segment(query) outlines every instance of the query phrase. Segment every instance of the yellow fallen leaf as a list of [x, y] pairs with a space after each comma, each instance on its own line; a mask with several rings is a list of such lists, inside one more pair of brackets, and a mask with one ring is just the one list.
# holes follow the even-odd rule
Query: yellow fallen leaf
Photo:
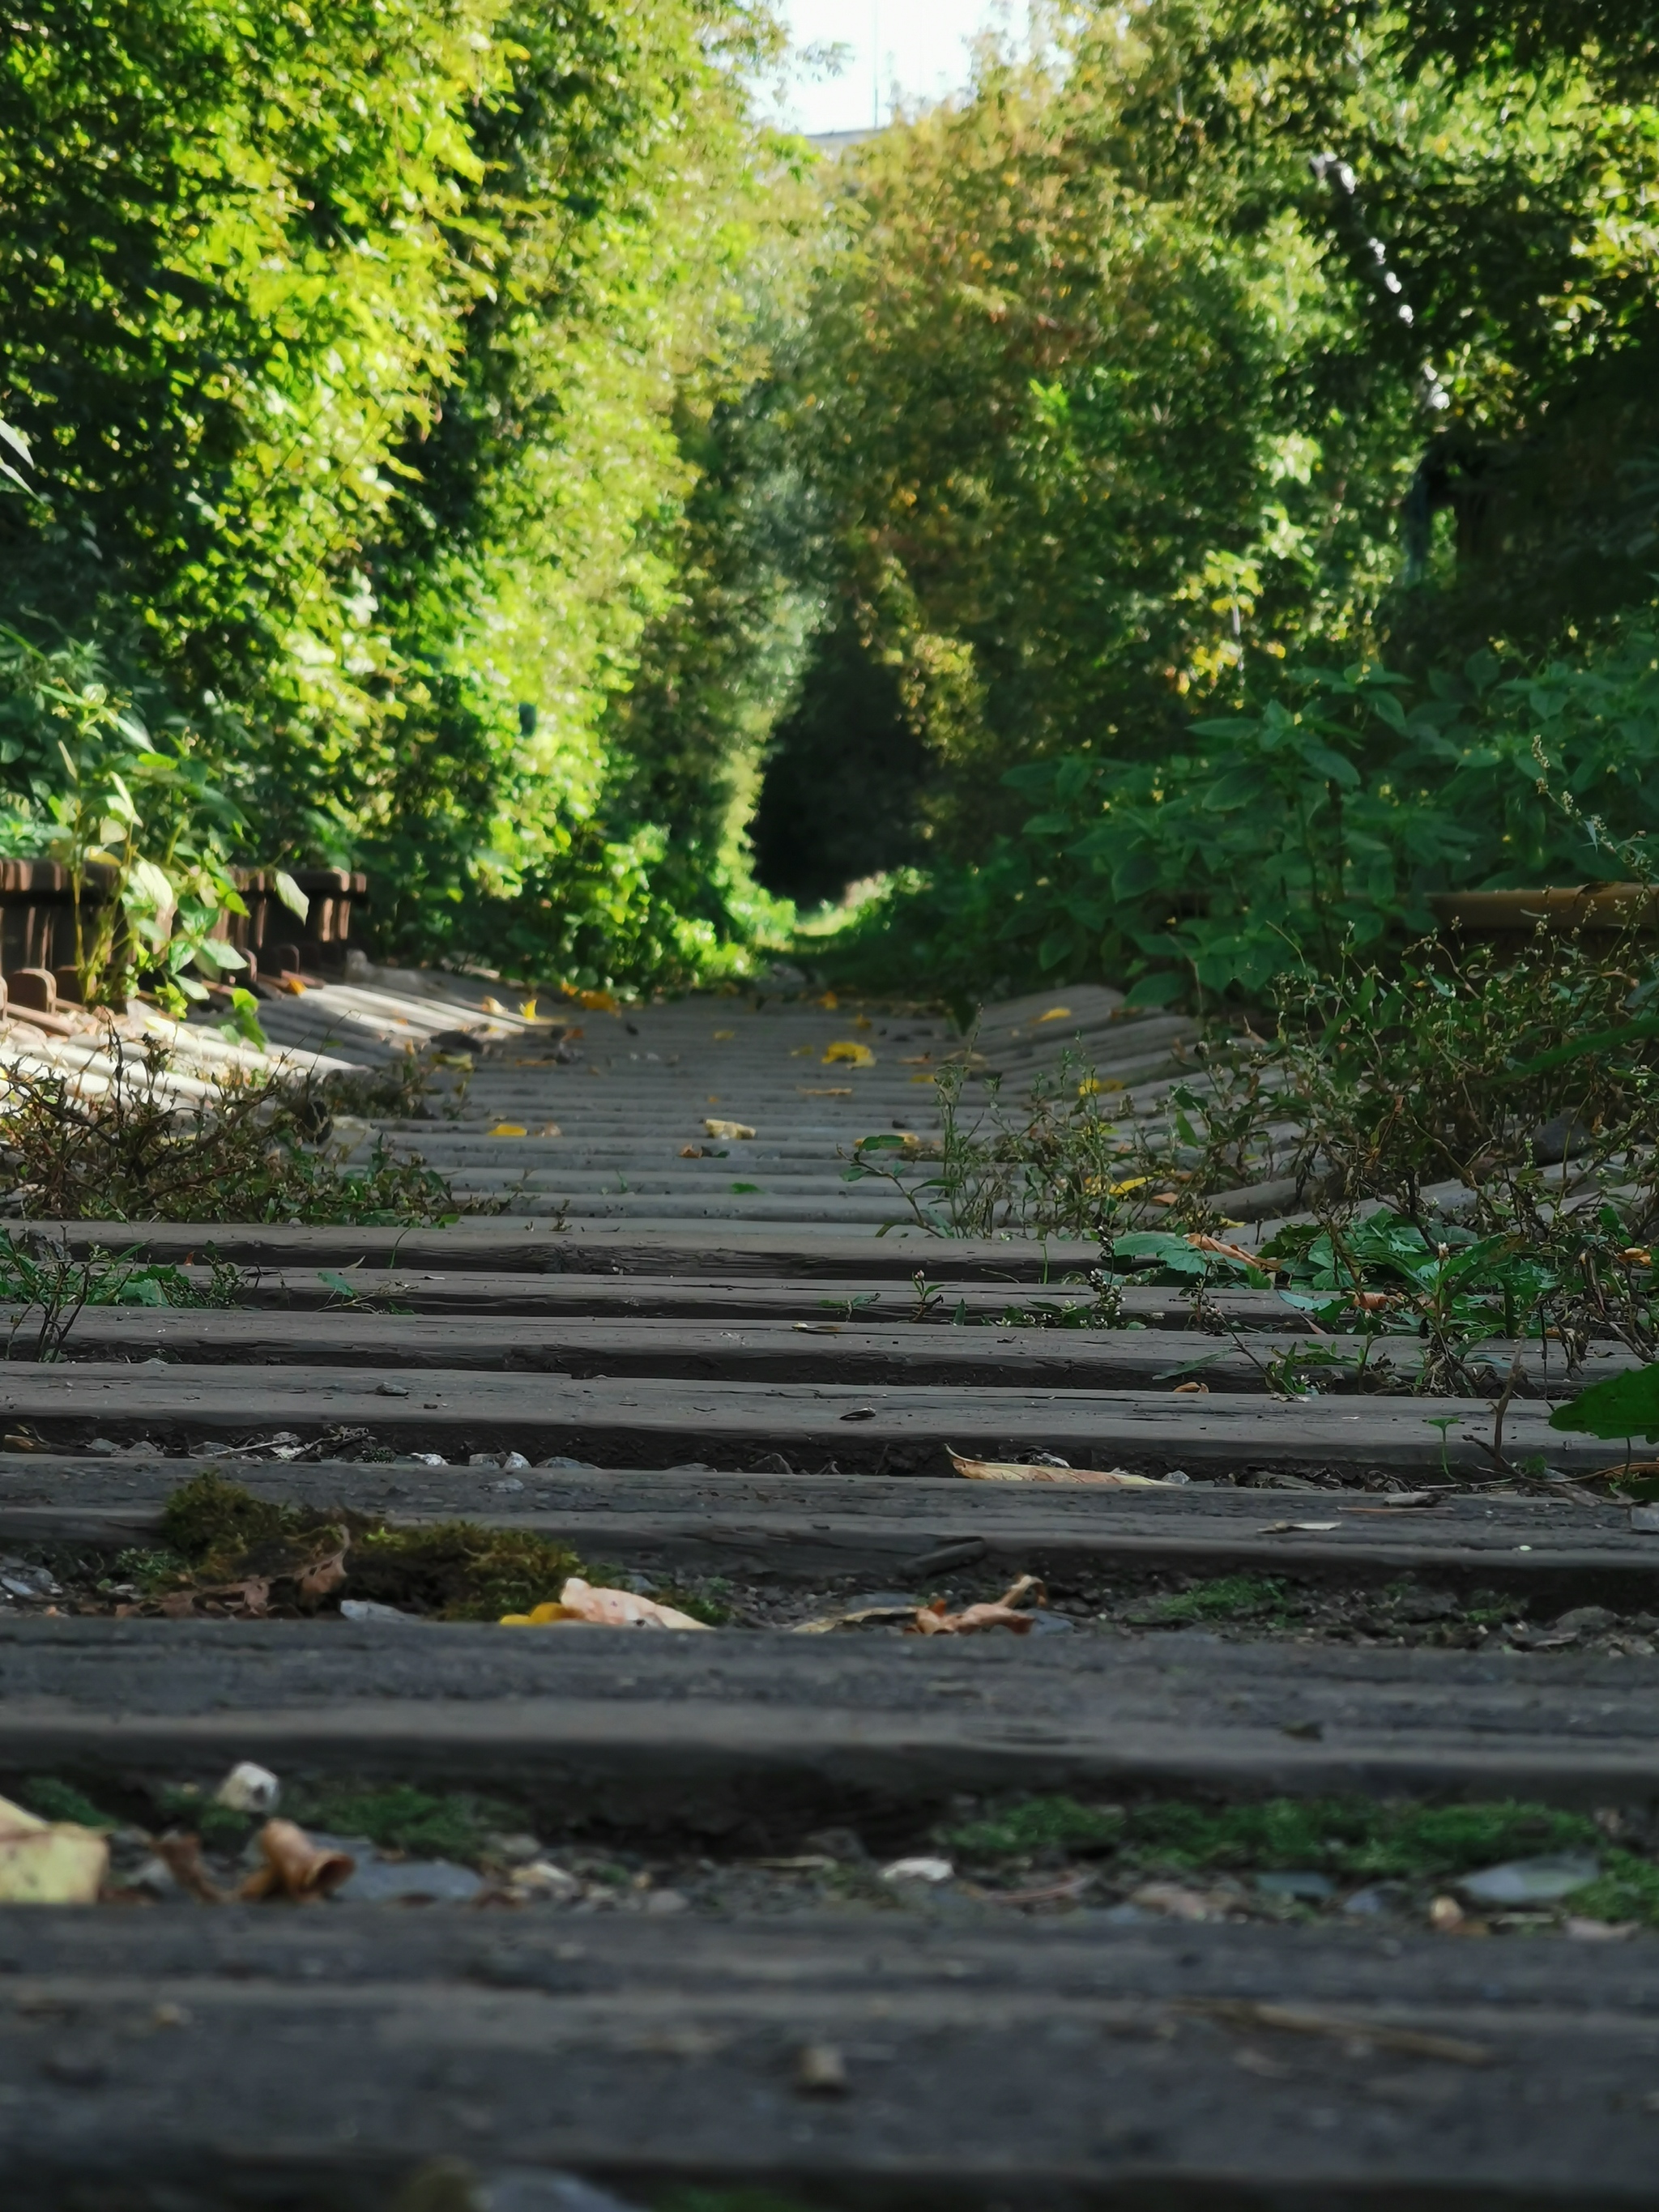
[[1122, 1091], [1126, 1086], [1117, 1079], [1102, 1079], [1091, 1076], [1083, 1080], [1078, 1086], [1079, 1097], [1101, 1094]]
[[1109, 1185], [1109, 1194], [1115, 1196], [1126, 1194], [1143, 1187], [1152, 1179], [1148, 1176], [1140, 1175]]
[[706, 1117], [704, 1123], [705, 1132], [708, 1136], [730, 1140], [746, 1140], [754, 1139], [757, 1133], [753, 1127], [738, 1121], [714, 1117]]
[[858, 1066], [874, 1066], [876, 1056], [869, 1048], [854, 1040], [842, 1040], [830, 1042], [823, 1054], [823, 1064], [845, 1063]]
[[519, 1010], [520, 1018], [527, 1021], [534, 1021], [537, 1018], [538, 998], [533, 996], [520, 1003]]
[[1133, 1474], [1121, 1469], [1102, 1470], [1070, 1468], [1014, 1462], [989, 1462], [967, 1457], [947, 1447], [956, 1474], [971, 1480], [1016, 1483], [1054, 1483], [1139, 1488], [1170, 1486], [1158, 1480]]
[[854, 1026], [857, 1029], [866, 1030], [872, 1027], [872, 1024], [869, 1017], [861, 1014], [854, 1018]]
[[588, 1584], [583, 1578], [568, 1577], [557, 1601], [538, 1605], [527, 1613], [503, 1615], [500, 1625], [538, 1626], [571, 1622], [617, 1626], [704, 1631], [708, 1626], [675, 1608], [629, 1591]]
[[1039, 1022], [1045, 1023], [1059, 1019], [1071, 1018], [1072, 1011], [1067, 1006], [1055, 1006], [1048, 1010], [1037, 1018]]
[[825, 991], [813, 1002], [821, 1007], [833, 1012], [838, 1008], [839, 1001], [836, 994], [832, 991]]
[[816, 1057], [817, 1047], [809, 1043], [792, 1049], [789, 1057]]
[[489, 1015], [498, 1015], [505, 1013], [507, 1009], [493, 996], [486, 995], [481, 1002], [481, 1010]]
[[734, 1041], [736, 1033], [732, 1029], [715, 1030], [713, 1034], [714, 1042]]
[[527, 1133], [524, 1125], [502, 1122], [493, 1127], [488, 1133], [491, 1137], [522, 1137]]
[[277, 987], [293, 995], [303, 995], [307, 987], [298, 975], [291, 972], [284, 972], [276, 978]]
[[911, 1084], [921, 1084], [933, 1085], [937, 1079], [933, 1073], [924, 1073], [912, 1076], [908, 1079]]
[[618, 1002], [613, 994], [602, 990], [584, 990], [578, 994], [579, 1001], [585, 1010], [615, 1013], [618, 1008]]
[[77, 1824], [49, 1822], [0, 1797], [0, 1904], [82, 1904], [95, 1902], [107, 1871], [109, 1843], [103, 1835]]

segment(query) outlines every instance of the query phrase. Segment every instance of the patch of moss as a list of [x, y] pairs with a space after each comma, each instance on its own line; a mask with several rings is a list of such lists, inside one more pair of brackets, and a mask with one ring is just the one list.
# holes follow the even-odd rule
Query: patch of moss
[[122, 1824], [102, 1812], [79, 1790], [52, 1776], [29, 1777], [19, 1790], [19, 1800], [26, 1808], [48, 1820], [71, 1822], [93, 1829], [112, 1829]]
[[1021, 1856], [1055, 1849], [1082, 1851], [1097, 1850], [1116, 1845], [1123, 1838], [1125, 1817], [1121, 1808], [1091, 1808], [1066, 1796], [1047, 1796], [1029, 1799], [990, 1819], [967, 1823], [944, 1832], [942, 1841], [975, 1859]]
[[1285, 1584], [1276, 1577], [1239, 1574], [1216, 1578], [1158, 1601], [1158, 1617], [1165, 1621], [1183, 1620], [1208, 1620], [1253, 1618], [1269, 1613], [1284, 1616], [1290, 1607]]
[[180, 1552], [168, 1547], [129, 1547], [118, 1553], [113, 1560], [114, 1577], [148, 1593], [175, 1586], [190, 1571], [189, 1563]]
[[708, 1589], [687, 1590], [672, 1584], [656, 1584], [650, 1592], [655, 1601], [676, 1608], [711, 1628], [726, 1626], [734, 1618], [732, 1608]]
[[247, 1570], [251, 1556], [274, 1545], [287, 1545], [304, 1528], [307, 1517], [295, 1507], [264, 1498], [210, 1468], [172, 1492], [162, 1513], [162, 1528], [167, 1545], [199, 1573], [213, 1579], [225, 1579]]
[[[145, 1555], [154, 1563], [145, 1586], [155, 1589], [185, 1578], [210, 1586], [254, 1574], [274, 1578], [293, 1572], [326, 1551], [344, 1548], [347, 1579], [336, 1595], [365, 1598], [451, 1620], [493, 1620], [556, 1596], [566, 1577], [583, 1572], [582, 1563], [569, 1549], [533, 1533], [499, 1529], [461, 1520], [428, 1526], [394, 1527], [349, 1510], [318, 1511], [260, 1498], [210, 1469], [174, 1490], [164, 1510], [163, 1525], [170, 1552]], [[170, 1572], [164, 1563], [171, 1558], [179, 1564]]]
[[[1344, 1798], [1275, 1798], [1225, 1807], [1154, 1799], [1121, 1808], [1090, 1808], [1066, 1796], [1032, 1798], [978, 1821], [945, 1831], [941, 1840], [970, 1856], [991, 1858], [1054, 1849], [1083, 1851], [1114, 1850], [1131, 1863], [1185, 1871], [1301, 1867], [1358, 1877], [1446, 1878], [1510, 1858], [1599, 1845], [1602, 1839], [1589, 1818], [1545, 1806], [1510, 1802], [1435, 1806]], [[1647, 1862], [1622, 1854], [1638, 1869]], [[1659, 1871], [1653, 1872], [1656, 1896], [1659, 1898]]]
[[209, 1847], [230, 1851], [240, 1848], [256, 1826], [256, 1816], [222, 1805], [196, 1784], [163, 1786], [154, 1793], [157, 1815], [162, 1825], [194, 1831]]
[[420, 1856], [472, 1863], [487, 1855], [493, 1835], [522, 1827], [522, 1816], [500, 1802], [465, 1793], [432, 1794], [404, 1784], [375, 1788], [321, 1784], [292, 1787], [286, 1795], [283, 1813], [307, 1826], [350, 1836], [365, 1837], [379, 1846]]
[[1589, 1918], [1614, 1922], [1635, 1921], [1650, 1926], [1659, 1926], [1659, 1866], [1626, 1850], [1603, 1850], [1603, 1873], [1597, 1881], [1571, 1894], [1566, 1901], [1572, 1913]]
[[426, 1527], [389, 1528], [370, 1525], [354, 1532], [347, 1561], [349, 1579], [343, 1594], [408, 1607], [450, 1620], [498, 1620], [505, 1613], [525, 1612], [556, 1596], [567, 1577], [584, 1572], [580, 1560], [565, 1547], [531, 1532], [504, 1530], [459, 1520]]

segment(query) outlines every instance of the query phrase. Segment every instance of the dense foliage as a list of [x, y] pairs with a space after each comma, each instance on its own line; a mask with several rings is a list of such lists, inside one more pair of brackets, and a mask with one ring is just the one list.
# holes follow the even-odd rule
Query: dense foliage
[[[754, 381], [757, 239], [788, 218], [789, 182], [745, 117], [744, 76], [773, 33], [743, 0], [604, 0], [527, 10], [507, 0], [352, 0], [313, 11], [295, 0], [139, 0], [118, 10], [48, 0], [9, 23], [0, 78], [0, 404], [33, 454], [0, 501], [0, 617], [39, 652], [74, 651], [125, 719], [199, 761], [246, 825], [240, 858], [367, 861], [395, 892], [377, 908], [388, 942], [477, 952], [490, 901], [514, 900], [526, 962], [599, 974], [696, 963], [733, 933], [730, 915], [655, 878], [678, 825], [652, 811], [651, 778], [607, 730], [647, 635], [688, 598], [687, 508], [710, 415]], [[10, 779], [13, 850], [53, 836], [37, 775]]]
[[[868, 975], [945, 975], [966, 987], [1057, 971], [1141, 975], [1143, 997], [1259, 988], [1275, 970], [1423, 922], [1426, 889], [1604, 876], [1631, 864], [1606, 842], [1649, 830], [1659, 630], [1650, 611], [1659, 490], [1654, 51], [1631, 9], [1310, 8], [1285, 0], [1175, 0], [1078, 19], [1049, 65], [987, 58], [973, 100], [876, 140], [848, 176], [793, 391], [795, 423], [832, 524], [844, 635], [898, 678], [890, 755], [905, 775], [901, 726], [927, 748], [911, 862], [838, 956]], [[848, 684], [832, 653], [808, 683]]]
[[671, 982], [733, 972], [788, 919], [756, 880], [804, 902], [895, 872], [831, 961], [966, 990], [1058, 970], [1127, 975], [1144, 997], [1259, 992], [1279, 972], [1420, 926], [1428, 890], [1623, 869], [1651, 813], [1659, 441], [1655, 349], [1659, 34], [1650, 0], [1175, 0], [1061, 11], [1053, 48], [1029, 62], [986, 50], [971, 94], [821, 162], [757, 126], [753, 88], [776, 36], [762, 0], [46, 0], [11, 18], [0, 74], [0, 847], [118, 871], [126, 933], [88, 958], [204, 963], [235, 860], [367, 865], [380, 944], [402, 955], [483, 957], [541, 981]]

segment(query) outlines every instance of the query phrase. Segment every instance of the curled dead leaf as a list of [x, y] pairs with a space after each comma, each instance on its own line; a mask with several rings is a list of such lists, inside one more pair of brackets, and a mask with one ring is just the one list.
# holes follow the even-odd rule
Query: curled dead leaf
[[1141, 1488], [1171, 1486], [1157, 1479], [1136, 1475], [1118, 1468], [1108, 1470], [1085, 1469], [979, 1460], [964, 1455], [946, 1446], [956, 1474], [969, 1480], [1019, 1483], [1055, 1483]]
[[705, 1133], [709, 1137], [735, 1141], [753, 1139], [757, 1133], [754, 1127], [736, 1121], [717, 1117], [706, 1117], [704, 1122]]
[[1025, 1573], [1011, 1584], [999, 1601], [975, 1603], [953, 1614], [948, 1611], [946, 1600], [938, 1599], [915, 1611], [909, 1632], [925, 1635], [965, 1635], [1003, 1628], [1020, 1636], [1030, 1632], [1034, 1624], [1033, 1612], [1019, 1609], [1023, 1603], [1042, 1607], [1047, 1602], [1046, 1586], [1036, 1577]]
[[527, 1613], [502, 1616], [501, 1625], [538, 1626], [572, 1622], [612, 1626], [688, 1630], [705, 1630], [708, 1626], [681, 1611], [627, 1590], [591, 1585], [580, 1577], [570, 1577], [564, 1583], [558, 1600], [539, 1605]]
[[198, 1833], [174, 1830], [154, 1840], [152, 1847], [155, 1854], [167, 1868], [181, 1888], [201, 1903], [215, 1905], [227, 1901], [227, 1895], [212, 1880], [203, 1861], [201, 1841]]
[[265, 1822], [256, 1840], [266, 1863], [246, 1879], [237, 1894], [246, 1901], [275, 1899], [303, 1903], [324, 1899], [343, 1885], [356, 1870], [356, 1860], [349, 1853], [317, 1844], [295, 1822], [276, 1819]]

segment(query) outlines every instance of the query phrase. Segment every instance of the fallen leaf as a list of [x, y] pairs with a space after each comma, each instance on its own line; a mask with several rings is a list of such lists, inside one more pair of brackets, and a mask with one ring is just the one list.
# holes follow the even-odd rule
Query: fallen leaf
[[314, 1603], [337, 1589], [346, 1580], [345, 1548], [337, 1551], [312, 1563], [301, 1571], [295, 1577], [297, 1592], [301, 1601]]
[[1023, 1462], [988, 1462], [963, 1455], [946, 1446], [957, 1474], [971, 1480], [1018, 1483], [1044, 1482], [1128, 1487], [1176, 1487], [1157, 1479], [1132, 1474], [1121, 1469], [1100, 1470], [1028, 1465]]
[[1077, 1095], [1080, 1097], [1122, 1091], [1126, 1086], [1118, 1079], [1102, 1079], [1091, 1076], [1079, 1083]]
[[96, 1900], [108, 1870], [108, 1842], [100, 1832], [70, 1822], [50, 1822], [0, 1797], [0, 1904], [90, 1904]]
[[946, 1610], [947, 1601], [939, 1598], [915, 1611], [911, 1632], [926, 1636], [972, 1634], [1004, 1627], [1018, 1635], [1028, 1634], [1034, 1624], [1034, 1613], [1018, 1609], [1022, 1601], [1029, 1597], [1032, 1605], [1040, 1606], [1047, 1603], [1045, 1585], [1028, 1573], [1018, 1577], [998, 1601], [976, 1602], [953, 1614]]
[[1208, 1921], [1225, 1914], [1239, 1902], [1231, 1893], [1221, 1891], [1201, 1891], [1186, 1885], [1167, 1881], [1145, 1884], [1133, 1893], [1129, 1901], [1140, 1908], [1158, 1911], [1172, 1918], [1195, 1923]]
[[1265, 1261], [1237, 1244], [1202, 1233], [1190, 1233], [1185, 1240], [1194, 1249], [1232, 1260], [1267, 1273], [1282, 1273], [1281, 1262]]
[[823, 1064], [844, 1063], [860, 1067], [873, 1066], [877, 1058], [870, 1048], [854, 1040], [841, 1040], [830, 1042], [823, 1055]]
[[1308, 1522], [1279, 1521], [1258, 1528], [1257, 1534], [1323, 1533], [1337, 1530], [1340, 1524], [1335, 1522]]
[[533, 1021], [537, 1019], [538, 998], [532, 996], [520, 1003], [519, 1010], [520, 1018], [526, 1021]]
[[584, 990], [576, 994], [584, 1010], [615, 1013], [618, 1008], [618, 1001], [612, 994], [603, 990]]
[[1096, 1878], [1091, 1871], [1080, 1870], [1046, 1884], [1010, 1891], [990, 1889], [975, 1885], [963, 1885], [976, 1899], [1010, 1907], [1077, 1901], [1089, 1888]]
[[706, 1117], [704, 1123], [705, 1133], [710, 1137], [729, 1140], [752, 1140], [757, 1133], [755, 1128], [738, 1121], [714, 1117]]
[[1036, 1018], [1041, 1023], [1071, 1018], [1072, 1011], [1068, 1006], [1056, 1006], [1050, 1008]]
[[902, 1857], [881, 1868], [879, 1878], [889, 1884], [897, 1885], [915, 1881], [937, 1886], [953, 1878], [955, 1870], [952, 1862], [942, 1856], [923, 1855]]
[[488, 1133], [494, 1138], [524, 1137], [528, 1132], [524, 1125], [505, 1122], [501, 1122], [491, 1127]]
[[349, 1853], [317, 1844], [295, 1822], [276, 1819], [266, 1821], [256, 1840], [266, 1863], [245, 1881], [237, 1894], [244, 1902], [275, 1898], [301, 1903], [324, 1899], [347, 1881], [356, 1870], [356, 1859]]
[[[817, 1087], [797, 1086], [797, 1094], [805, 1097], [849, 1097], [854, 1094], [850, 1087]], [[933, 1081], [932, 1077], [911, 1079], [915, 1080]]]
[[529, 1613], [504, 1615], [500, 1625], [538, 1626], [574, 1622], [614, 1626], [706, 1631], [708, 1626], [680, 1611], [632, 1592], [612, 1588], [592, 1586], [580, 1577], [570, 1577], [564, 1583], [558, 1600], [537, 1606]]
[[173, 1831], [154, 1840], [152, 1847], [155, 1856], [166, 1865], [179, 1886], [200, 1902], [215, 1905], [227, 1901], [227, 1894], [213, 1881], [203, 1862], [200, 1836], [191, 1832]]
[[1194, 1380], [1174, 1385], [1174, 1395], [1189, 1394], [1208, 1395], [1208, 1384]]
[[713, 1040], [717, 1042], [733, 1041], [736, 1036], [735, 1030], [719, 1030], [713, 1033]]
[[1493, 2055], [1489, 2047], [1459, 2039], [1293, 2006], [1243, 1999], [1176, 1999], [1171, 2009], [1210, 2018], [1227, 2024], [1333, 2038], [1361, 2050], [1377, 2050], [1474, 2066], [1490, 2064]]

